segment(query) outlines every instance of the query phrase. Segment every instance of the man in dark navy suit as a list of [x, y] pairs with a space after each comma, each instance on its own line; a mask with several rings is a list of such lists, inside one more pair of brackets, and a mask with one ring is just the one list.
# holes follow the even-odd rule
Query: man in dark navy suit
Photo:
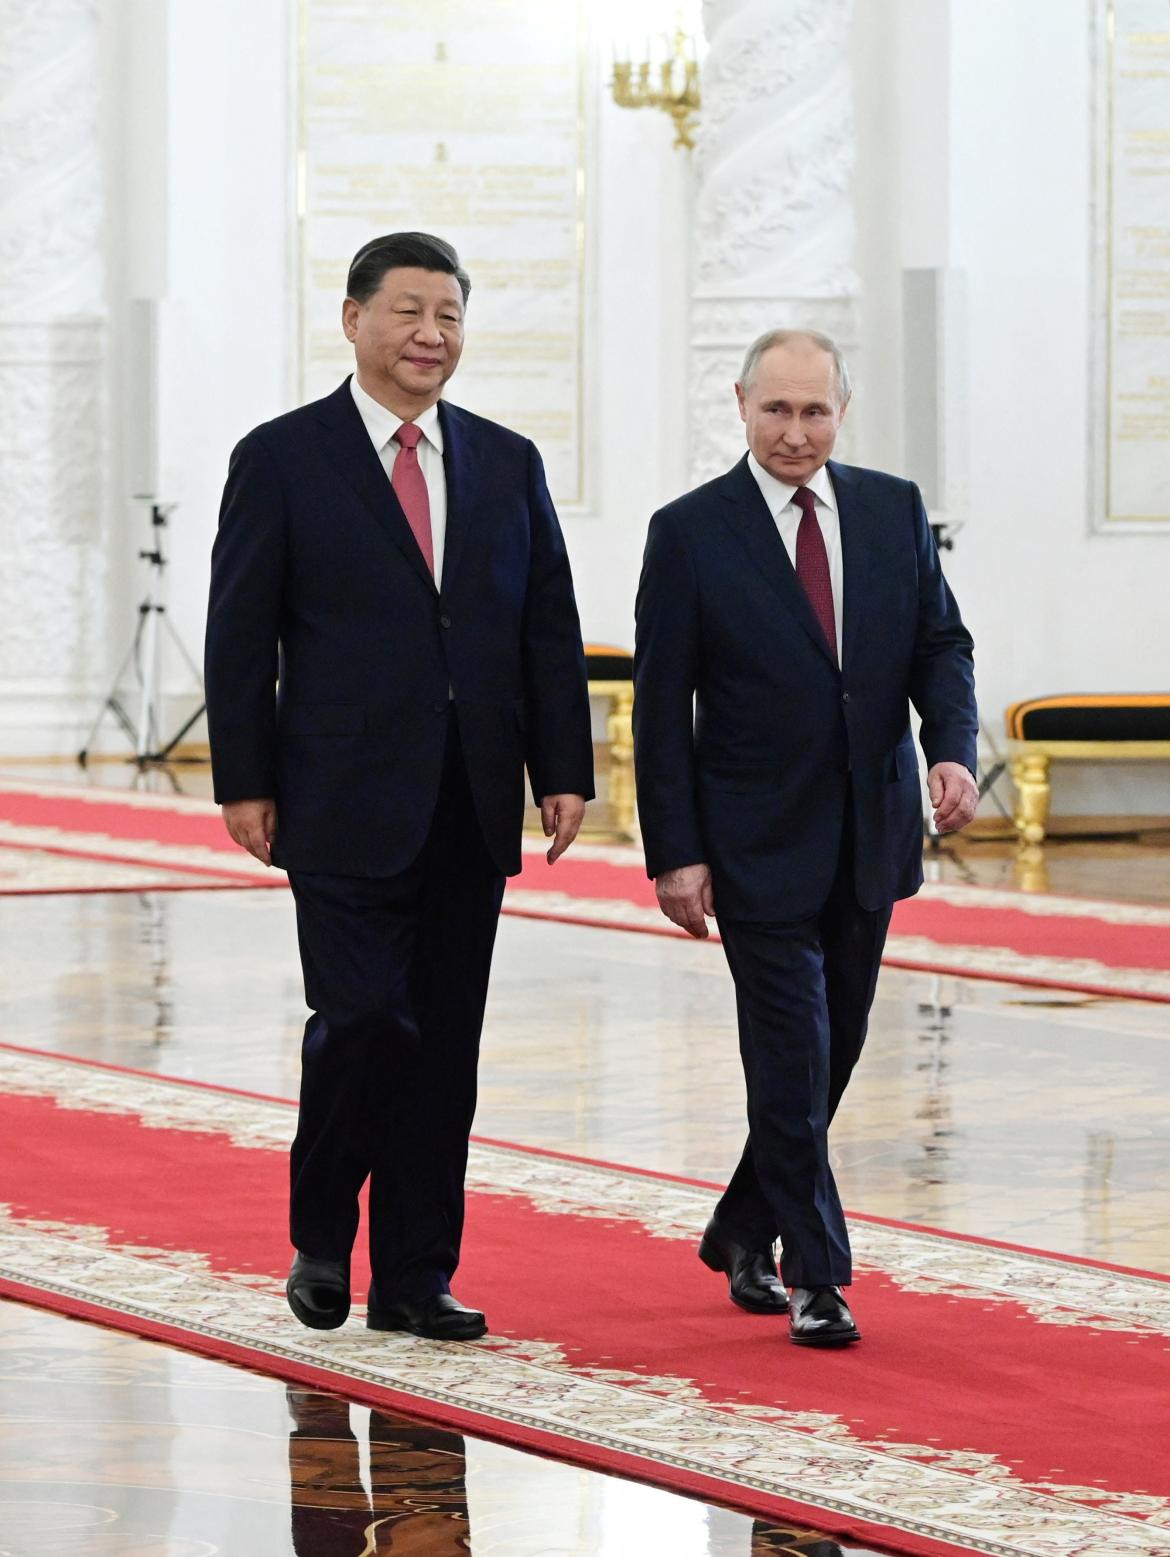
[[[971, 641], [943, 575], [920, 494], [912, 482], [828, 461], [850, 397], [847, 367], [832, 340], [812, 332], [772, 331], [749, 348], [736, 390], [749, 451], [732, 470], [664, 507], [651, 521], [638, 597], [635, 663], [635, 770], [647, 865], [665, 915], [697, 937], [707, 935], [706, 916], [716, 915], [735, 987], [748, 1106], [749, 1141], [699, 1246], [705, 1264], [728, 1275], [732, 1301], [753, 1312], [788, 1313], [790, 1338], [801, 1344], [841, 1345], [859, 1338], [842, 1290], [851, 1281], [850, 1243], [828, 1157], [827, 1130], [863, 1044], [892, 904], [921, 885], [922, 822], [917, 760], [908, 719], [910, 704], [918, 711], [937, 828], [956, 831], [974, 815], [976, 722]], [[775, 1240], [783, 1243], [779, 1280], [773, 1256]]]
[[376, 238], [354, 256], [341, 321], [355, 352], [356, 373], [329, 396], [252, 430], [232, 453], [213, 558], [206, 656], [208, 715], [216, 795], [232, 838], [262, 861], [286, 868], [294, 894], [307, 1001], [299, 1121], [291, 1156], [291, 1238], [296, 1250], [287, 1287], [291, 1309], [306, 1325], [332, 1329], [347, 1318], [359, 1190], [370, 1179], [370, 1327], [456, 1340], [484, 1334], [485, 1318], [450, 1295], [462, 1236], [464, 1179], [491, 955], [505, 876], [519, 871], [525, 764], [555, 861], [576, 837], [594, 781], [585, 665], [568, 558], [537, 450], [527, 439], [439, 399], [461, 356], [469, 281], [449, 244], [423, 233]]

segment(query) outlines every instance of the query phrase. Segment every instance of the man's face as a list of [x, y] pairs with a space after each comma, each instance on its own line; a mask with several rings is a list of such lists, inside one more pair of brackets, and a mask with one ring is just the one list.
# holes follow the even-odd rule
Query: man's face
[[839, 401], [832, 355], [811, 343], [791, 342], [771, 347], [759, 359], [751, 386], [735, 385], [740, 414], [746, 426], [748, 446], [760, 464], [778, 480], [792, 486], [802, 486], [829, 458], [848, 403]]
[[463, 348], [464, 308], [460, 286], [454, 275], [412, 267], [387, 270], [379, 288], [364, 305], [349, 297], [343, 304], [343, 331], [354, 346], [359, 380], [368, 393], [394, 403], [390, 408], [415, 414], [435, 402], [457, 365]]

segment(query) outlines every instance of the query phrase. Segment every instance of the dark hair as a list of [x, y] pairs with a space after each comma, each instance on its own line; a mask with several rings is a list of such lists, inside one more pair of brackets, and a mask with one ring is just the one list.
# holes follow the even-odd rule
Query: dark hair
[[346, 295], [365, 305], [381, 285], [385, 274], [392, 269], [402, 267], [418, 268], [452, 275], [457, 279], [465, 305], [470, 291], [470, 279], [460, 264], [456, 250], [443, 239], [421, 232], [401, 232], [378, 237], [363, 245], [354, 257], [348, 272]]

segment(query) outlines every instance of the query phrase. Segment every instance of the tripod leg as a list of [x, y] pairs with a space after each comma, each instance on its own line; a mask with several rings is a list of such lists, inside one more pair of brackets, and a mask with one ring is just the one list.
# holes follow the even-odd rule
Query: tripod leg
[[136, 738], [136, 732], [125, 716], [117, 697], [118, 689], [127, 671], [137, 658], [142, 630], [142, 620], [140, 616], [132, 641], [117, 671], [107, 694], [100, 706], [83, 746], [78, 753], [79, 764], [84, 767], [88, 761], [89, 752], [107, 712], [112, 711], [133, 743]]
[[[203, 691], [203, 680], [199, 668], [171, 623], [164, 607], [158, 606], [157, 611], [161, 621], [161, 628], [184, 661], [201, 695]], [[164, 762], [187, 734], [203, 715], [207, 706], [202, 699], [197, 709], [164, 744], [150, 754], [150, 760]]]
[[198, 687], [203, 690], [203, 678], [200, 669], [175, 629], [164, 609], [161, 605], [158, 609], [162, 617], [162, 625], [170, 641], [180, 654]]
[[145, 613], [143, 661], [141, 671], [141, 688], [136, 756], [140, 766], [149, 761], [153, 746], [157, 743], [158, 717], [159, 643], [157, 617], [159, 608], [148, 600]]
[[977, 774], [978, 790], [980, 801], [986, 795], [990, 795], [993, 802], [1003, 818], [1011, 823], [1012, 816], [999, 797], [995, 786], [1007, 767], [1006, 760], [998, 759], [988, 768], [979, 770]]
[[153, 755], [154, 760], [165, 760], [174, 749], [179, 745], [183, 738], [205, 713], [207, 704], [201, 703], [195, 711], [181, 726], [162, 749]]

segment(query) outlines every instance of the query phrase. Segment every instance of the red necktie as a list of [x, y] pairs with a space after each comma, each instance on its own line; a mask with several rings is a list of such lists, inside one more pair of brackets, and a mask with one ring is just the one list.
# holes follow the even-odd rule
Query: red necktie
[[435, 568], [428, 488], [418, 459], [417, 446], [422, 436], [420, 428], [413, 423], [404, 422], [393, 436], [400, 446], [391, 474], [391, 483], [402, 507], [411, 530], [433, 577]]
[[838, 658], [833, 598], [827, 552], [822, 532], [816, 515], [814, 494], [803, 485], [795, 491], [793, 499], [802, 510], [796, 541], [796, 574], [809, 600], [834, 659]]

